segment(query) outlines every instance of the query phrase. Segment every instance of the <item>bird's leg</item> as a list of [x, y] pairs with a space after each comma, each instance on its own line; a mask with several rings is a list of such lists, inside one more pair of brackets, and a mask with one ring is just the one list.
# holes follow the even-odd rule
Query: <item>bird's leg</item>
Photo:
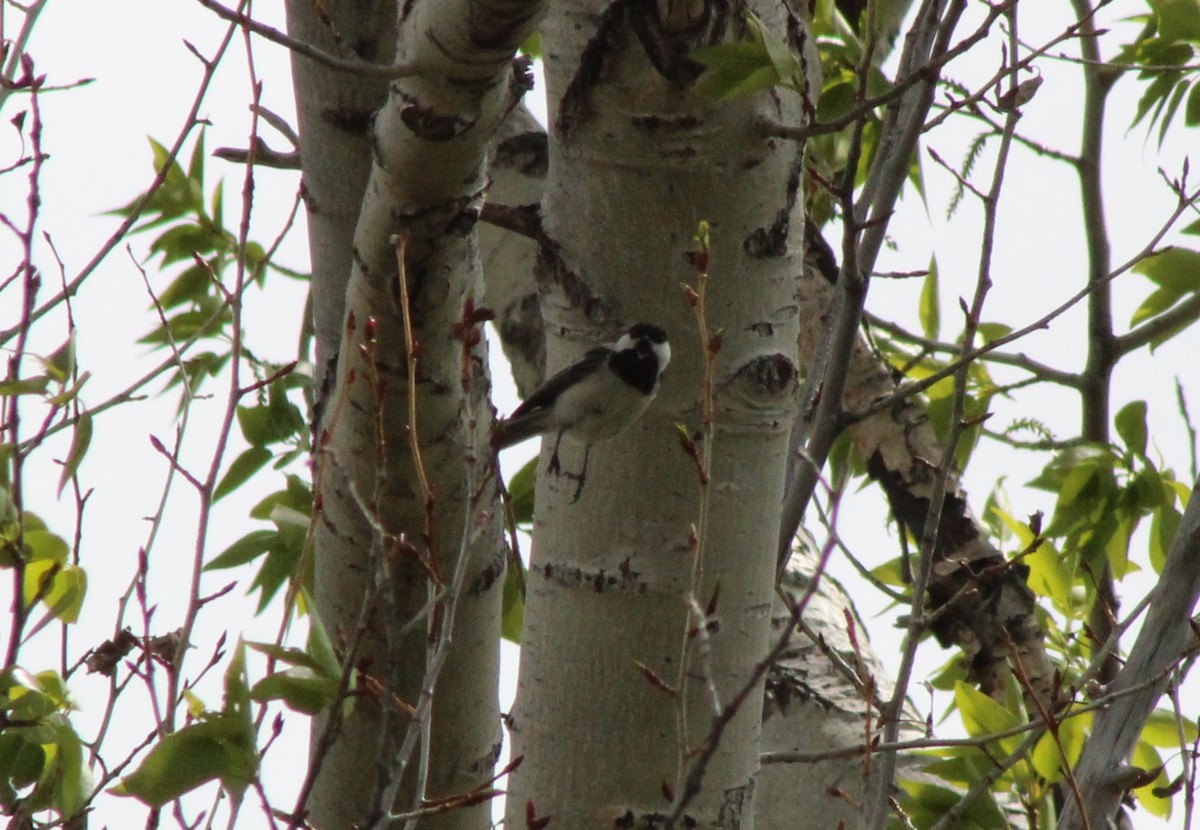
[[559, 459], [559, 449], [564, 431], [560, 430], [558, 434], [554, 448], [547, 470], [549, 474], [557, 476], [561, 473], [561, 467]]
[[577, 484], [576, 490], [570, 504], [576, 503], [579, 499], [585, 483], [588, 458], [590, 451], [590, 443], [585, 445], [585, 455], [582, 469], [580, 473], [576, 474], [567, 474], [567, 477], [575, 480]]

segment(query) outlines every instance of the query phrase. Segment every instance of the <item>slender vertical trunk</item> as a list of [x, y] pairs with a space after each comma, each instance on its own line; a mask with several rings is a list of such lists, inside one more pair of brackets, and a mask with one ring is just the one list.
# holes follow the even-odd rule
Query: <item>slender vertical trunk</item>
[[[1113, 370], [1117, 360], [1116, 337], [1113, 328], [1111, 285], [1108, 278], [1111, 271], [1111, 258], [1101, 176], [1103, 152], [1103, 122], [1108, 94], [1120, 73], [1102, 65], [1090, 3], [1086, 0], [1071, 0], [1081, 24], [1080, 50], [1083, 58], [1084, 108], [1080, 155], [1077, 164], [1088, 256], [1088, 282], [1092, 289], [1088, 299], [1088, 350], [1082, 386], [1081, 437], [1087, 442], [1108, 443], [1110, 435], [1109, 403]], [[1097, 645], [1105, 642], [1111, 634], [1119, 608], [1111, 567], [1106, 561], [1097, 572], [1096, 600], [1089, 618], [1089, 627]], [[1098, 678], [1103, 682], [1112, 681], [1120, 666], [1118, 656], [1114, 654], [1107, 659]]]
[[[371, 121], [388, 94], [386, 78], [356, 76], [334, 70], [293, 53], [292, 64], [299, 124], [302, 177], [313, 275], [311, 285], [316, 351], [316, 400], [320, 411], [333, 379], [331, 371], [336, 359], [344, 317], [346, 284], [351, 270], [353, 237], [371, 164]], [[396, 47], [396, 0], [375, 0], [369, 3], [332, 0], [323, 4], [323, 11], [307, 0], [289, 0], [286, 7], [289, 35], [332, 54], [380, 64], [392, 63]]]

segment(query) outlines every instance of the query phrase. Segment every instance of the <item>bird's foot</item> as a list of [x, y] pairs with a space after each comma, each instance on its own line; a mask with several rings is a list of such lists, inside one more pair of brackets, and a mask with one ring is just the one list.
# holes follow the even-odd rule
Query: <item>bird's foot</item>
[[559, 476], [561, 472], [561, 467], [557, 450], [551, 455], [547, 470], [550, 475]]
[[575, 504], [579, 499], [584, 486], [586, 477], [585, 472], [577, 473], [562, 473], [563, 477], [567, 478], [576, 482], [576, 489], [570, 503]]

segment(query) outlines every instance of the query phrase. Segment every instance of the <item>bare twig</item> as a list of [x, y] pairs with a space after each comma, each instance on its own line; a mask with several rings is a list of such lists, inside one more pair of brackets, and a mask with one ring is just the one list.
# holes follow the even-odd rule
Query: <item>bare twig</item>
[[[954, 473], [955, 456], [959, 439], [965, 428], [963, 421], [968, 380], [969, 364], [964, 363], [956, 370], [950, 429], [941, 459], [936, 471], [925, 523], [921, 537], [920, 555], [911, 590], [911, 616], [903, 642], [900, 667], [897, 672], [892, 696], [880, 714], [884, 721], [884, 741], [895, 742], [899, 738], [900, 714], [905, 701], [919, 643], [927, 629], [926, 592], [933, 574], [934, 554], [941, 526], [941, 515], [948, 487]], [[969, 309], [964, 306], [965, 324], [961, 338], [960, 355], [970, 350], [982, 315], [984, 302], [992, 284], [990, 273], [998, 204], [1013, 134], [1021, 113], [1015, 109], [1008, 113], [994, 167], [990, 189], [982, 198], [984, 209], [983, 234], [975, 293]], [[890, 812], [888, 796], [895, 773], [897, 754], [882, 753], [877, 771], [871, 782], [869, 807], [870, 826], [879, 830], [885, 828]], [[1017, 17], [1015, 9], [1007, 13], [1011, 38], [1015, 39]], [[1016, 71], [1013, 67], [1012, 78], [1015, 87]]]
[[404, 64], [381, 65], [355, 58], [341, 58], [327, 53], [307, 43], [297, 40], [274, 28], [258, 22], [240, 12], [226, 7], [213, 0], [196, 0], [204, 7], [212, 11], [219, 17], [277, 44], [284, 46], [295, 53], [335, 70], [358, 76], [392, 79], [415, 76], [420, 72], [416, 66]]

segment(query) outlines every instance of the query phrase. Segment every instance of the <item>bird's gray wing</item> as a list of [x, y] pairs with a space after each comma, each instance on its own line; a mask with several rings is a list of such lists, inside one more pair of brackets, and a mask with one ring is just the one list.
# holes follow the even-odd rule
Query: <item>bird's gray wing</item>
[[502, 449], [534, 436], [548, 431], [554, 427], [549, 417], [554, 404], [564, 390], [576, 384], [602, 367], [611, 351], [609, 347], [600, 346], [590, 349], [579, 359], [569, 364], [550, 378], [539, 387], [506, 419], [499, 422], [496, 427], [496, 444]]

